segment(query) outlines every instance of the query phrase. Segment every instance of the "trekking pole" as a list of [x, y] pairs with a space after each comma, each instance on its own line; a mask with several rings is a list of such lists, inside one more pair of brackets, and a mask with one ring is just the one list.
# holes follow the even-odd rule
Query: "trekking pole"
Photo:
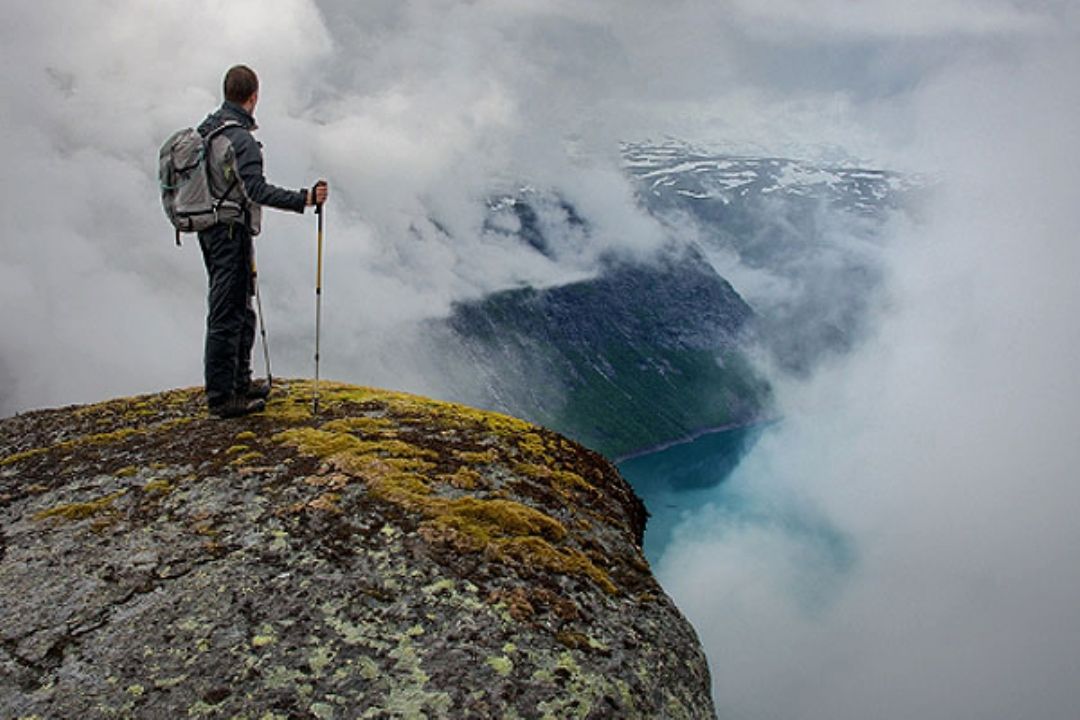
[[313, 402], [313, 414], [317, 419], [319, 410], [318, 386], [319, 382], [319, 363], [320, 355], [319, 348], [321, 324], [321, 302], [323, 259], [323, 242], [324, 208], [320, 202], [315, 209], [318, 218], [317, 231], [317, 268], [316, 291], [316, 320], [315, 343], [315, 372]]
[[255, 292], [256, 306], [260, 329], [260, 333], [263, 347], [267, 378], [267, 388], [272, 390], [272, 376], [267, 337], [259, 287], [257, 267], [255, 259], [254, 248], [252, 248], [252, 278]]

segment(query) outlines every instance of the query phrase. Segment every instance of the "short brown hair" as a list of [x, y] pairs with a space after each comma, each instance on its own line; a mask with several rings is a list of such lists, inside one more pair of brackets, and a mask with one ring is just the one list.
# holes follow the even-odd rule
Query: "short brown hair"
[[245, 103], [258, 89], [258, 79], [254, 71], [245, 65], [236, 65], [229, 69], [226, 74], [223, 83], [224, 98], [228, 101], [240, 104]]

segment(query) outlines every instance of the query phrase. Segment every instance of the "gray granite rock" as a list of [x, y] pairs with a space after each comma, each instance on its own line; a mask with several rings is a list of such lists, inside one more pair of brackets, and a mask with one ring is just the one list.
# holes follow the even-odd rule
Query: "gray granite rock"
[[323, 383], [320, 418], [311, 417], [309, 383], [293, 382], [276, 390], [265, 414], [231, 421], [209, 419], [195, 389], [21, 415], [0, 422], [0, 716], [15, 718], [650, 718], [712, 718], [708, 668], [694, 631], [658, 586], [640, 550], [646, 512], [629, 487], [605, 459], [556, 434], [512, 418], [397, 393]]

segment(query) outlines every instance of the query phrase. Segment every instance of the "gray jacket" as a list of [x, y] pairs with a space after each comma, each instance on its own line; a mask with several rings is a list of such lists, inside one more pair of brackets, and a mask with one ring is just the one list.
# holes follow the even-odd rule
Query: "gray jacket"
[[[269, 184], [264, 174], [261, 144], [256, 141], [251, 132], [257, 128], [254, 117], [243, 108], [226, 100], [219, 109], [206, 117], [196, 130], [204, 136], [227, 122], [236, 122], [236, 126], [226, 128], [219, 134], [228, 139], [232, 149], [231, 154], [226, 152], [226, 162], [221, 166], [211, 166], [211, 188], [217, 198], [223, 195], [242, 208], [244, 222], [255, 236], [261, 228], [261, 205], [303, 213], [305, 208], [306, 190], [292, 190]], [[225, 220], [240, 219], [240, 210], [233, 219], [226, 214], [222, 214]], [[235, 181], [238, 174], [240, 182]]]

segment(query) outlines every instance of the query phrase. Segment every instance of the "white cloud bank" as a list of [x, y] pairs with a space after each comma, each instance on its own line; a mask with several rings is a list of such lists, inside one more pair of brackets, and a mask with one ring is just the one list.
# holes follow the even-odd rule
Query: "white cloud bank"
[[944, 188], [925, 227], [898, 233], [892, 248], [892, 310], [868, 346], [805, 385], [784, 390], [789, 418], [751, 453], [713, 506], [688, 519], [657, 571], [695, 624], [709, 650], [720, 716], [738, 718], [1074, 718], [1080, 703], [1080, 567], [1074, 555], [1080, 544], [1080, 287], [1074, 279], [1080, 263], [1080, 212], [1076, 203], [1080, 152], [1080, 44], [1046, 42], [996, 63], [960, 64], [925, 84], [912, 100], [919, 149], [939, 167]]

